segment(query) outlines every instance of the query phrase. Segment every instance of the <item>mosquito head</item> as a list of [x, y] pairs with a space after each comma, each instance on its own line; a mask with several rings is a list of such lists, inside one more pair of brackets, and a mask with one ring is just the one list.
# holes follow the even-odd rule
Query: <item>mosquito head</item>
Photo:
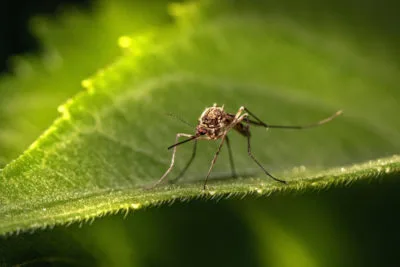
[[196, 127], [196, 136], [203, 136], [207, 135], [208, 131], [207, 129], [202, 127], [199, 125]]

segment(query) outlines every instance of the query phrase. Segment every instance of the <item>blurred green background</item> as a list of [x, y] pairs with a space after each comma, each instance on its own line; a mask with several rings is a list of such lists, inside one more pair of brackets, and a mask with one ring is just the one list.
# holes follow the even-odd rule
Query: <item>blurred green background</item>
[[[309, 192], [293, 195], [274, 195], [267, 198], [247, 198], [243, 200], [234, 199], [219, 201], [176, 203], [170, 207], [154, 208], [129, 214], [124, 220], [124, 215], [115, 215], [97, 220], [90, 224], [74, 225], [0, 238], [0, 266], [20, 265], [25, 266], [399, 266], [398, 252], [400, 238], [398, 209], [400, 202], [398, 176], [384, 181], [360, 182], [345, 188], [334, 188], [321, 192]], [[81, 90], [80, 81], [113, 60], [120, 53], [116, 45], [119, 35], [136, 32], [130, 26], [123, 23], [129, 19], [116, 5], [110, 4], [100, 17], [88, 17], [95, 8], [100, 9], [95, 2], [63, 1], [41, 1], [18, 3], [3, 0], [1, 9], [0, 48], [1, 67], [4, 73], [0, 87], [0, 141], [0, 167], [4, 166], [18, 155], [45, 130], [58, 115], [56, 108], [68, 98]], [[271, 14], [294, 18], [321, 30], [328, 25], [340, 24], [359, 46], [361, 50], [368, 51], [379, 50], [399, 69], [400, 20], [396, 1], [322, 1], [308, 0], [304, 1], [253, 1], [253, 5], [268, 5]], [[63, 82], [71, 84], [70, 91], [36, 91], [40, 86], [30, 89], [29, 70], [24, 69], [24, 62], [36, 62], [35, 57], [13, 58], [10, 65], [5, 64], [11, 55], [46, 50], [46, 55], [51, 55], [53, 47], [48, 44], [57, 46], [66, 65], [77, 65], [73, 73], [59, 73], [46, 70], [45, 63], [34, 78], [39, 81], [51, 75]], [[172, 23], [165, 10], [167, 1], [155, 1], [151, 4], [138, 1], [133, 4], [143, 24], [136, 28]], [[72, 37], [80, 31], [97, 36], [99, 32], [104, 32], [104, 40], [96, 40], [87, 44], [75, 43], [63, 48], [63, 43], [57, 43], [59, 30], [69, 31]], [[85, 50], [85, 46], [103, 48], [96, 61], [79, 58], [73, 53], [74, 49]], [[28, 19], [44, 13], [48, 20], [59, 21], [46, 28], [40, 28], [37, 19], [28, 24]], [[74, 16], [63, 16], [64, 4], [71, 4], [83, 11], [67, 8]], [[31, 24], [37, 37], [42, 37], [40, 44], [28, 33]], [[393, 101], [398, 104], [397, 94], [383, 87], [387, 96], [393, 95]], [[8, 72], [13, 72], [16, 76], [26, 80], [15, 82]], [[83, 29], [73, 28], [75, 21], [87, 26]], [[112, 19], [114, 29], [106, 29], [108, 19]], [[235, 1], [231, 1], [232, 8], [244, 8]], [[31, 106], [26, 107], [21, 100], [30, 99]], [[93, 28], [102, 24], [105, 28]], [[50, 62], [58, 61], [50, 57]]]

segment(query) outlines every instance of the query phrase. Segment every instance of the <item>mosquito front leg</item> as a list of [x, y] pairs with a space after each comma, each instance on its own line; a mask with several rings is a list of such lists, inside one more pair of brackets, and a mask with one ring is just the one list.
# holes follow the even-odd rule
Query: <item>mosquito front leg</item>
[[221, 141], [215, 154], [212, 161], [207, 175], [205, 179], [204, 185], [203, 187], [205, 191], [207, 187], [207, 185], [206, 187], [207, 182], [212, 170], [215, 163], [220, 152], [226, 137], [226, 134], [225, 134], [221, 137]]
[[194, 142], [193, 149], [191, 157], [183, 169], [180, 173], [175, 179], [170, 181], [172, 183], [174, 183], [178, 181], [185, 173], [193, 161], [195, 157], [197, 149], [197, 141], [195, 138]]
[[[170, 166], [164, 174], [151, 188], [153, 188], [160, 184], [170, 172], [172, 169], [174, 165], [175, 160], [175, 156], [177, 148], [177, 146], [174, 146], [171, 160]], [[177, 143], [180, 136], [181, 137], [188, 137], [193, 138], [193, 135], [182, 133], [178, 133], [176, 136], [175, 143]]]

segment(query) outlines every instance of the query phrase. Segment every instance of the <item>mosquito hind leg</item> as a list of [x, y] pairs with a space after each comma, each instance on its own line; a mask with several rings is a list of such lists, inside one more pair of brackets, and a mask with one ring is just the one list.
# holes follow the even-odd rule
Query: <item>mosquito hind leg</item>
[[315, 127], [320, 126], [329, 122], [343, 113], [342, 109], [338, 111], [332, 115], [321, 120], [317, 122], [309, 124], [297, 125], [269, 125], [262, 121], [245, 107], [242, 108], [246, 111], [246, 113], [253, 117], [256, 120], [254, 121], [247, 119], [246, 122], [253, 125], [266, 127], [267, 128], [291, 129], [294, 129], [298, 130], [311, 128]]
[[[247, 113], [255, 119], [259, 124], [260, 125], [265, 126], [263, 127], [267, 127], [269, 126], [265, 123], [251, 112], [245, 107], [242, 108], [247, 112], [245, 113]], [[249, 120], [245, 120], [249, 123], [250, 123]]]

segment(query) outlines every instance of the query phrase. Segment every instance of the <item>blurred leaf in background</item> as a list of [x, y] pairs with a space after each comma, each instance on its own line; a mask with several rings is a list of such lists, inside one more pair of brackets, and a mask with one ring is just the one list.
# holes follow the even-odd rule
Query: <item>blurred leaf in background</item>
[[[254, 140], [256, 153], [271, 168], [278, 171], [301, 165], [318, 169], [363, 161], [397, 154], [400, 146], [398, 112], [398, 19], [390, 5], [376, 2], [301, 2], [226, 1], [204, 9], [194, 4], [169, 6], [175, 22], [168, 15], [166, 2], [158, 2], [153, 5], [116, 1], [112, 3], [99, 2], [90, 15], [71, 10], [50, 23], [42, 19], [34, 20], [34, 24], [47, 49], [42, 59], [22, 57], [15, 67], [15, 77], [7, 76], [0, 79], [1, 110], [0, 118], [5, 130], [0, 137], [3, 165], [21, 153], [56, 118], [56, 106], [79, 91], [80, 82], [93, 72], [111, 62], [118, 53], [115, 41], [124, 33], [128, 42], [145, 32], [157, 33], [144, 52], [148, 57], [140, 63], [140, 69], [131, 69], [129, 64], [135, 64], [140, 51], [127, 49], [117, 64], [125, 64], [129, 79], [124, 78], [122, 83], [108, 83], [111, 78], [100, 79], [102, 71], [94, 81], [96, 97], [87, 96], [84, 108], [91, 114], [79, 114], [79, 101], [69, 107], [76, 127], [86, 126], [90, 135], [91, 116], [100, 110], [98, 106], [110, 104], [109, 116], [100, 114], [102, 130], [121, 141], [142, 141], [140, 149], [151, 151], [152, 162], [144, 157], [136, 160], [154, 168], [141, 170], [136, 166], [128, 166], [129, 152], [124, 150], [110, 158], [110, 151], [116, 151], [117, 145], [107, 148], [99, 136], [89, 135], [78, 138], [88, 150], [79, 154], [83, 159], [105, 154], [107, 159], [117, 158], [117, 168], [111, 166], [111, 172], [92, 173], [95, 168], [81, 170], [77, 180], [82, 190], [113, 189], [138, 183], [135, 176], [147, 179], [159, 177], [167, 163], [168, 151], [153, 154], [173, 141], [174, 132], [182, 130], [176, 122], [166, 122], [160, 114], [164, 111], [172, 111], [194, 121], [204, 106], [218, 101], [232, 111], [246, 104], [268, 121], [285, 123], [306, 121], [339, 108], [346, 110], [346, 117], [339, 123], [314, 132], [294, 133], [271, 132], [266, 139], [264, 130], [258, 130]], [[398, 175], [385, 176], [385, 184], [356, 184], [353, 188], [335, 189], [320, 195], [310, 192], [300, 197], [275, 196], [265, 200], [234, 200], [222, 203], [193, 203], [137, 213], [123, 221], [120, 216], [110, 216], [79, 229], [77, 225], [15, 236], [2, 240], [0, 253], [5, 264], [27, 264], [129, 266], [227, 265], [232, 266], [375, 266], [381, 263], [396, 263], [391, 251], [399, 237], [393, 224], [398, 185], [390, 180]], [[214, 147], [203, 143], [204, 148], [188, 176], [202, 177]], [[248, 166], [243, 139], [236, 137], [234, 147], [238, 167], [242, 171]], [[37, 179], [36, 196], [45, 193], [45, 198], [69, 189], [63, 184], [39, 187], [45, 180]], [[229, 165], [222, 160], [216, 171], [223, 172]], [[182, 149], [181, 160], [190, 154], [190, 149]], [[16, 195], [17, 199], [29, 199], [29, 195]], [[119, 101], [116, 108], [108, 94]], [[60, 164], [54, 154], [54, 167]], [[8, 169], [18, 173], [19, 169], [12, 166]], [[39, 149], [32, 159], [41, 155]], [[77, 166], [87, 167], [77, 160]], [[89, 105], [91, 99], [100, 101]]]

